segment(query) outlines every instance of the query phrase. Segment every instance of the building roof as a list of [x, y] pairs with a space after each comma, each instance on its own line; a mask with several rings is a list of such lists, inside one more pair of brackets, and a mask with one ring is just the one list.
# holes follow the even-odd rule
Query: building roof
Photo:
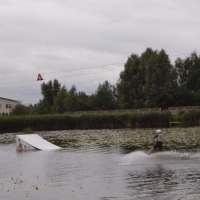
[[2, 99], [12, 101], [17, 103], [18, 101], [6, 98], [0, 97], [0, 99]]

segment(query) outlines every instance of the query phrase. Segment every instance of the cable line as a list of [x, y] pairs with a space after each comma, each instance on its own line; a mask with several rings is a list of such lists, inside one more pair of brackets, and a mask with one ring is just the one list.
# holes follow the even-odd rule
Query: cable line
[[[82, 70], [96, 68], [100, 67], [104, 67], [108, 66], [115, 65], [125, 64], [125, 62], [119, 62], [121, 63], [116, 63], [103, 65], [88, 67], [73, 69], [66, 70], [53, 72], [46, 73], [42, 73], [42, 75], [50, 74], [54, 74], [59, 73], [68, 72]], [[33, 76], [35, 77], [35, 75], [26, 75], [28, 76], [23, 76], [9, 77], [0, 79], [0, 81], [3, 80], [18, 78], [30, 77]], [[168, 56], [170, 57], [168, 58], [176, 56], [185, 55], [192, 54], [190, 53], [186, 53], [184, 54], [180, 54]], [[152, 66], [159, 65], [170, 64], [168, 63], [164, 63], [160, 64], [153, 64], [147, 66]], [[198, 54], [199, 53], [200, 53], [200, 52], [196, 52], [194, 52]]]
[[[54, 79], [61, 78], [71, 77], [80, 76], [94, 74], [107, 72], [114, 71], [118, 71], [121, 69], [119, 69], [115, 70], [104, 71], [89, 73], [83, 74], [71, 75], [59, 77], [54, 78]], [[37, 80], [29, 80], [31, 81], [26, 81], [12, 82], [1, 83], [0, 87], [1, 86], [4, 84], [20, 83], [29, 82], [33, 82]], [[42, 79], [45, 80], [51, 80], [49, 79]]]
[[[71, 96], [68, 92], [60, 91], [63, 92], [65, 94], [66, 94], [72, 98], [73, 98], [78, 101], [79, 101], [92, 108], [100, 112], [108, 114], [106, 112], [106, 111], [101, 110], [94, 106], [93, 106], [90, 104], [86, 102], [85, 102], [82, 100], [72, 95]], [[119, 121], [120, 121], [125, 124], [128, 125], [133, 128], [137, 128], [131, 124], [116, 117], [112, 116], [113, 118]]]
[[[55, 74], [59, 73], [68, 72], [82, 70], [96, 68], [101, 67], [103, 67], [115, 65], [125, 64], [123, 63], [116, 63], [112, 64], [105, 65], [95, 66], [82, 68], [72, 69], [62, 71], [52, 72], [46, 73], [42, 73], [42, 75], [51, 74]], [[35, 78], [35, 74], [33, 75], [22, 76], [14, 77], [9, 77], [0, 79], [0, 81], [3, 80], [11, 79], [16, 78], [32, 77], [34, 76]]]

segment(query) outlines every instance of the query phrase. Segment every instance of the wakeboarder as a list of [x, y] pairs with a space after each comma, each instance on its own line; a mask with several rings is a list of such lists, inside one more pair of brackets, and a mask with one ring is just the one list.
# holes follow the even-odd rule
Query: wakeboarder
[[156, 132], [156, 133], [153, 137], [152, 135], [152, 140], [153, 138], [156, 142], [156, 144], [148, 151], [147, 155], [148, 155], [155, 149], [159, 149], [159, 151], [162, 151], [163, 139], [163, 135], [161, 130], [159, 128]]

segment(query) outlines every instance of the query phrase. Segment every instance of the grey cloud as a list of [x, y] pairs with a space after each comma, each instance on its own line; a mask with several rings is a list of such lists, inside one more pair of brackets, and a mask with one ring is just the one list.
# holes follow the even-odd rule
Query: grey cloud
[[[13, 1], [0, 1], [0, 73], [0, 78], [5, 77], [12, 77], [19, 76], [19, 80], [33, 81], [35, 77], [21, 77], [27, 75], [32, 75], [40, 73], [48, 80], [58, 77], [71, 75], [71, 77], [61, 78], [59, 80], [62, 84], [69, 88], [74, 84], [81, 90], [90, 93], [94, 92], [99, 84], [106, 80], [116, 84], [120, 71], [100, 73], [89, 75], [90, 73], [103, 70], [104, 67], [85, 70], [88, 75], [74, 77], [78, 72], [66, 72], [55, 74], [48, 74], [48, 73], [74, 69], [85, 67], [98, 66], [115, 63], [126, 62], [128, 56], [133, 53], [141, 53], [148, 47], [155, 49], [159, 49], [164, 48], [169, 55], [176, 55], [186, 53], [190, 53], [196, 49], [198, 53], [200, 46], [198, 41], [200, 20], [198, 17], [200, 2], [196, 0], [192, 1], [184, 0], [170, 1], [163, 1], [157, 0], [149, 1], [143, 0], [139, 1], [133, 0], [122, 1], [106, 0], [98, 1], [88, 0], [84, 1], [78, 0], [71, 1], [63, 0], [23, 0]], [[40, 82], [27, 82], [29, 83], [7, 84], [0, 88], [1, 95], [10, 98], [33, 99], [29, 102], [37, 102], [40, 97]], [[120, 66], [108, 66], [107, 69], [114, 69]], [[30, 90], [36, 94], [31, 96]], [[6, 82], [13, 81], [8, 79]], [[123, 63], [120, 67], [123, 69]]]

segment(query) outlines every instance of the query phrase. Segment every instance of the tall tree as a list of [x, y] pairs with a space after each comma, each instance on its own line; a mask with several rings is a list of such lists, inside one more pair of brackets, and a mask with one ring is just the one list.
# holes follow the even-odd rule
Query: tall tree
[[196, 52], [194, 52], [189, 56], [184, 59], [178, 58], [177, 59], [175, 62], [175, 66], [178, 72], [179, 76], [179, 85], [185, 87], [188, 91], [193, 92], [198, 92], [196, 91], [200, 90], [200, 56], [198, 56]]
[[72, 85], [71, 89], [69, 91], [63, 86], [54, 99], [54, 103], [52, 107], [52, 112], [57, 113], [63, 113], [73, 111], [82, 111], [89, 110], [88, 105], [87, 107], [88, 101], [88, 97], [85, 92], [77, 92], [77, 89], [75, 85]]
[[54, 103], [52, 107], [52, 112], [57, 113], [65, 113], [66, 111], [66, 102], [67, 94], [67, 90], [64, 85], [59, 92], [58, 92], [56, 97], [54, 97]]
[[82, 91], [80, 91], [79, 93], [78, 91], [77, 98], [80, 100], [78, 101], [77, 102], [77, 111], [83, 111], [90, 110], [92, 109], [88, 106], [89, 102], [89, 98], [87, 94], [86, 96], [86, 93]]
[[186, 105], [200, 105], [199, 99], [200, 89], [200, 56], [198, 56], [196, 52], [192, 52], [190, 56], [186, 57], [185, 59], [177, 58], [175, 62], [175, 67], [179, 76], [178, 78], [178, 82], [181, 93], [183, 103], [181, 104]]
[[160, 50], [162, 51], [156, 51], [153, 55], [149, 60], [146, 66], [145, 75], [146, 82], [144, 88], [143, 87], [143, 92], [146, 98], [145, 105], [145, 107], [160, 107], [165, 108], [169, 106], [169, 103], [173, 101], [174, 92], [177, 87], [176, 80], [176, 75], [172, 65], [168, 56], [164, 50]]
[[69, 90], [66, 98], [65, 107], [67, 111], [77, 111], [77, 99], [76, 101], [77, 95], [77, 89], [75, 85], [72, 85], [71, 89]]
[[177, 92], [178, 98], [179, 96], [177, 103], [178, 101], [178, 105], [173, 105], [176, 106], [185, 106], [192, 105], [193, 103], [193, 98], [191, 92], [188, 90], [187, 85], [187, 76], [188, 78], [187, 72], [188, 74], [187, 69], [184, 69], [184, 62], [181, 58], [177, 58], [175, 62], [175, 68], [177, 72], [178, 76], [177, 77], [178, 88]]
[[176, 71], [171, 64], [170, 60], [168, 56], [164, 50], [158, 51], [154, 51], [150, 48], [147, 48], [140, 56], [133, 54], [129, 57], [124, 67], [124, 71], [120, 72], [120, 78], [117, 85], [118, 93], [119, 107], [130, 108], [155, 107], [160, 107], [164, 108], [170, 105], [172, 105], [176, 98], [175, 94], [178, 86], [177, 83], [177, 75]]
[[48, 83], [42, 83], [41, 88], [41, 92], [43, 96], [43, 98], [44, 99], [40, 100], [38, 107], [40, 113], [42, 112], [46, 113], [50, 113], [51, 111], [51, 109], [54, 103], [54, 97], [55, 99], [57, 95], [60, 90], [61, 86], [62, 85], [58, 82], [59, 81], [55, 79], [52, 83], [51, 79]]
[[111, 110], [116, 108], [116, 90], [114, 85], [112, 85], [106, 80], [103, 84], [99, 84], [99, 85], [93, 97], [91, 104], [99, 109], [104, 110]]
[[143, 77], [141, 73], [140, 63], [140, 59], [138, 55], [136, 54], [132, 54], [128, 59], [124, 66], [124, 70], [120, 73], [120, 77], [117, 84], [118, 96], [118, 103], [120, 108], [131, 108], [142, 107], [142, 102], [141, 104], [140, 98], [142, 97], [141, 90], [142, 92]]
[[146, 99], [146, 95], [144, 93], [143, 89], [145, 86], [147, 80], [146, 79], [146, 65], [147, 65], [149, 61], [156, 52], [151, 49], [152, 48], [148, 48], [139, 56], [136, 54], [132, 54], [128, 59], [124, 66], [124, 71], [120, 72], [120, 77], [117, 84], [118, 94], [118, 107], [121, 108], [142, 108], [146, 105], [144, 105]]

